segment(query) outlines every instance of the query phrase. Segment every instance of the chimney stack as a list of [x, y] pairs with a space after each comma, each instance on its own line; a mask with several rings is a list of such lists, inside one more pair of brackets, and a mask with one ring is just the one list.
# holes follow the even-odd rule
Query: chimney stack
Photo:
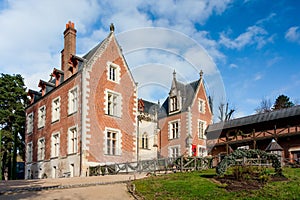
[[72, 71], [69, 70], [69, 65], [68, 63], [71, 58], [71, 56], [76, 54], [76, 32], [77, 32], [74, 26], [74, 23], [70, 21], [66, 24], [66, 28], [63, 34], [64, 34], [64, 48], [61, 53], [61, 69], [64, 73], [64, 78], [65, 80], [72, 76]]

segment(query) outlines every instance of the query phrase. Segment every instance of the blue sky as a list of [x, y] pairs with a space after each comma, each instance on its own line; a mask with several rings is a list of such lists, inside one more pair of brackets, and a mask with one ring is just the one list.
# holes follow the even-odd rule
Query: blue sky
[[[234, 117], [238, 117], [253, 114], [263, 98], [270, 99], [272, 104], [281, 93], [289, 96], [296, 104], [300, 103], [299, 89], [300, 85], [300, 18], [298, 13], [300, 8], [300, 1], [292, 0], [279, 0], [275, 1], [263, 0], [212, 0], [194, 1], [190, 0], [180, 1], [171, 0], [159, 1], [152, 0], [146, 1], [135, 0], [131, 1], [87, 0], [47, 0], [43, 1], [33, 0], [0, 0], [0, 72], [12, 74], [20, 73], [24, 76], [26, 85], [30, 88], [37, 89], [39, 79], [48, 80], [53, 67], [59, 67], [60, 61], [60, 52], [63, 47], [63, 40], [62, 33], [68, 20], [74, 21], [77, 31], [77, 55], [83, 55], [100, 42], [108, 35], [110, 22], [115, 24], [116, 34], [120, 44], [124, 50], [126, 59], [136, 79], [140, 84], [140, 97], [154, 101], [164, 99], [171, 83], [172, 71], [176, 69], [179, 80], [187, 82], [195, 80], [199, 77], [198, 72], [203, 69], [205, 79], [209, 92], [215, 99], [215, 104], [228, 101], [235, 110]], [[218, 115], [216, 108], [214, 115]]]

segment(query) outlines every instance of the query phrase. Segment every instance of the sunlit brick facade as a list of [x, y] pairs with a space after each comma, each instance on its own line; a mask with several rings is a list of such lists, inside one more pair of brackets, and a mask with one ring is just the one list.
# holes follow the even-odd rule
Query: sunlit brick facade
[[27, 119], [26, 132], [26, 178], [44, 178], [49, 177], [53, 178], [67, 176], [88, 176], [88, 166], [103, 164], [136, 160], [136, 130], [137, 108], [137, 92], [135, 83], [115, 38], [113, 26], [107, 38], [84, 56], [80, 57], [76, 56], [76, 31], [73, 23], [69, 22], [64, 33], [64, 50], [62, 50], [62, 64], [61, 69], [54, 69], [50, 81], [39, 81], [40, 92], [29, 90], [29, 94], [31, 98], [31, 103], [26, 110]]
[[88, 176], [90, 166], [137, 161], [137, 160], [156, 159], [162, 157], [175, 157], [187, 153], [192, 156], [206, 156], [206, 145], [204, 131], [213, 118], [204, 86], [202, 73], [201, 71], [199, 80], [188, 84], [179, 83], [174, 75], [169, 97], [162, 105], [138, 99], [137, 86], [130, 72], [114, 33], [114, 28], [111, 24], [110, 32], [106, 38], [82, 57], [76, 55], [76, 31], [73, 23], [69, 22], [64, 32], [64, 48], [61, 52], [61, 68], [54, 68], [49, 81], [40, 80], [38, 84], [40, 91], [29, 90], [28, 94], [31, 99], [31, 103], [26, 110], [26, 161], [25, 178], [50, 178], [82, 176]]

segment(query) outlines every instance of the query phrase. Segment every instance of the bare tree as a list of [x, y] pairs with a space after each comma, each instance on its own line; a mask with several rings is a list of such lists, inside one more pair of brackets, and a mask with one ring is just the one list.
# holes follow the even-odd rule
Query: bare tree
[[270, 112], [272, 109], [272, 104], [270, 99], [263, 98], [260, 103], [260, 106], [255, 109], [255, 110], [257, 114], [262, 113]]
[[227, 102], [226, 104], [222, 102], [221, 102], [218, 108], [219, 110], [219, 114], [220, 114], [218, 118], [219, 118], [220, 121], [227, 121], [231, 119], [233, 112], [234, 114], [235, 109], [232, 109], [232, 107], [229, 111], [229, 103]]

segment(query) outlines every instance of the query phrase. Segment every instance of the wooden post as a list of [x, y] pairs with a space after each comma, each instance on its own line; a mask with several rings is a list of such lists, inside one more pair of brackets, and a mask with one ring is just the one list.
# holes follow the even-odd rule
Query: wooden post
[[180, 159], [180, 170], [182, 173], [183, 169], [183, 155]]
[[255, 134], [255, 130], [254, 128], [252, 133], [253, 143], [253, 149], [256, 149], [256, 139]]
[[227, 130], [226, 137], [226, 152], [227, 156], [229, 153], [229, 143], [228, 145], [229, 138], [228, 140], [229, 136], [228, 138], [228, 132]]

